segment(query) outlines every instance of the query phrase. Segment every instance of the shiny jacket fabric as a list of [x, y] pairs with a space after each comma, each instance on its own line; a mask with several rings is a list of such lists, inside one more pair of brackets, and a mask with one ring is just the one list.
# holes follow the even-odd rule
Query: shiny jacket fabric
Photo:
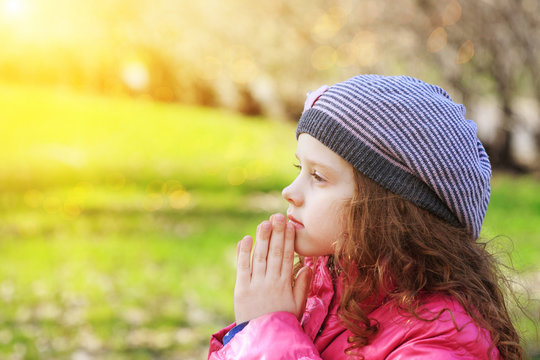
[[[282, 359], [301, 359], [305, 360], [320, 359], [352, 359], [343, 352], [349, 345], [346, 339], [353, 334], [340, 323], [337, 313], [341, 290], [339, 280], [333, 280], [327, 265], [328, 257], [322, 257], [317, 261], [310, 293], [302, 320], [299, 322], [293, 314], [286, 312], [270, 313], [254, 319], [224, 347], [221, 339], [236, 324], [232, 324], [213, 335], [211, 339], [208, 359], [263, 359], [267, 360]], [[361, 348], [360, 353], [367, 359], [501, 359], [497, 350], [492, 344], [488, 331], [477, 327], [458, 302], [449, 297], [433, 295], [423, 299], [425, 304], [420, 313], [423, 318], [434, 318], [441, 312], [440, 318], [433, 321], [424, 321], [411, 316], [399, 309], [391, 302], [383, 303], [369, 314], [369, 318], [379, 323], [379, 331], [367, 346]]]

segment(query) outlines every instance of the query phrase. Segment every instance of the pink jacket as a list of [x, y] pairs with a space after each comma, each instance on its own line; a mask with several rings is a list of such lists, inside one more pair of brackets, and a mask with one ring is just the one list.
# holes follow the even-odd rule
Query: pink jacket
[[[273, 359], [301, 359], [305, 360], [320, 359], [351, 359], [343, 352], [349, 345], [346, 339], [353, 334], [342, 326], [337, 315], [337, 310], [341, 293], [340, 286], [335, 286], [326, 264], [329, 258], [323, 257], [318, 260], [305, 312], [300, 323], [293, 314], [286, 312], [270, 313], [254, 319], [224, 347], [221, 339], [236, 324], [232, 324], [213, 335], [210, 342], [209, 359]], [[496, 347], [489, 349], [492, 344], [488, 330], [478, 328], [457, 301], [441, 295], [433, 295], [425, 299], [425, 307], [421, 314], [425, 317], [432, 317], [445, 309], [439, 319], [431, 322], [419, 320], [397, 309], [392, 302], [384, 303], [369, 314], [369, 318], [379, 322], [379, 331], [369, 344], [361, 349], [361, 353], [367, 359], [488, 359], [488, 352], [493, 360], [500, 358]]]

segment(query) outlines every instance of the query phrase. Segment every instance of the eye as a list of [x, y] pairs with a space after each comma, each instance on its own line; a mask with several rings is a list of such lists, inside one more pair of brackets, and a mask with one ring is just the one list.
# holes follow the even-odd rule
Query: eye
[[320, 176], [317, 172], [318, 171], [313, 171], [311, 174], [311, 176], [316, 180], [314, 181], [320, 182], [322, 182], [327, 181], [325, 179]]
[[[310, 176], [312, 176], [315, 181], [319, 183], [325, 182], [326, 180], [321, 176], [319, 174], [316, 170], [314, 170], [310, 172]], [[292, 165], [300, 171], [302, 169], [302, 165], [294, 163]]]

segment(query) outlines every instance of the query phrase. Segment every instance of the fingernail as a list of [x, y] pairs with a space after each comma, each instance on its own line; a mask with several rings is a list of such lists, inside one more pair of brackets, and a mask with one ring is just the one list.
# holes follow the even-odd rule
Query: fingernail
[[270, 230], [271, 228], [271, 223], [270, 223], [266, 221], [265, 222], [264, 221], [262, 225], [263, 229], [264, 230]]
[[274, 219], [274, 223], [285, 223], [285, 218], [283, 214], [278, 213], [278, 214], [275, 215], [273, 219]]

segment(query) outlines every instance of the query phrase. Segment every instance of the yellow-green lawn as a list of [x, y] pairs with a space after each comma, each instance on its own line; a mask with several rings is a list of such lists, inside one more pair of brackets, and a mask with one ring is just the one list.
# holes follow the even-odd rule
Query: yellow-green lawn
[[[295, 146], [294, 125], [262, 118], [244, 117], [220, 110], [155, 103], [143, 99], [105, 98], [66, 91], [0, 84], [0, 358], [53, 359], [203, 359], [210, 332], [232, 321], [235, 244], [246, 233], [253, 234], [256, 225], [273, 212], [285, 210], [286, 204], [280, 197], [280, 190], [296, 175], [293, 167]], [[540, 183], [531, 178], [496, 175], [493, 180], [492, 199], [482, 234], [489, 238], [503, 234], [508, 236], [495, 240], [495, 249], [511, 250], [515, 268], [529, 275], [540, 270]], [[529, 322], [527, 340], [530, 347], [535, 347]]]

